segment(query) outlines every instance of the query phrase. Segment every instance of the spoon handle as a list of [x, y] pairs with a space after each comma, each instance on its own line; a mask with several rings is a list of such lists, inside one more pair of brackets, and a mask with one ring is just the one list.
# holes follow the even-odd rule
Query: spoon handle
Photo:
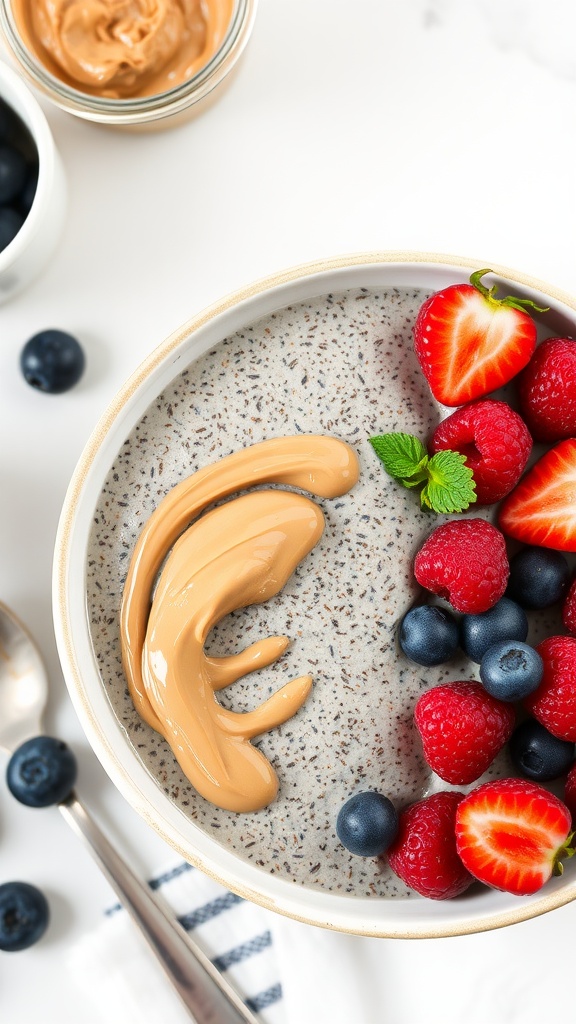
[[217, 970], [203, 951], [196, 945], [169, 910], [165, 909], [146, 884], [138, 878], [110, 843], [74, 793], [58, 805], [61, 812], [74, 831], [82, 838], [124, 907], [130, 914], [154, 953], [195, 1024], [259, 1024], [258, 1019], [246, 1006], [236, 992]]

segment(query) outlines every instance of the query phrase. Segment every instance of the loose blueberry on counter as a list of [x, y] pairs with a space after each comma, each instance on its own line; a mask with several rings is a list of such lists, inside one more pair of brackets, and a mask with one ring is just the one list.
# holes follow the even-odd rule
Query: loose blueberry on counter
[[15, 881], [0, 885], [0, 950], [11, 952], [23, 950], [30, 947], [42, 937], [49, 923], [49, 907], [46, 898], [38, 888], [27, 883]]
[[570, 570], [567, 560], [561, 552], [537, 547], [527, 547], [518, 552], [510, 561], [510, 574], [506, 594], [525, 608], [534, 609], [544, 609], [558, 602], [565, 596], [570, 584]]
[[524, 642], [528, 634], [529, 625], [525, 611], [520, 605], [506, 597], [502, 597], [492, 608], [485, 612], [477, 615], [463, 615], [460, 624], [460, 643], [463, 650], [471, 660], [480, 663], [488, 648], [499, 642], [509, 640]]
[[44, 807], [61, 802], [71, 794], [77, 777], [77, 765], [75, 755], [64, 742], [48, 736], [38, 736], [23, 743], [12, 755], [8, 763], [6, 777], [8, 787], [13, 796], [22, 803], [31, 807]]
[[536, 719], [527, 719], [516, 728], [509, 741], [509, 752], [515, 766], [523, 776], [536, 781], [550, 781], [566, 774], [574, 760], [575, 752], [575, 744], [555, 737]]
[[351, 797], [341, 808], [337, 817], [336, 830], [339, 839], [343, 846], [353, 854], [364, 857], [377, 857], [384, 853], [394, 840], [398, 830], [398, 813], [390, 800], [383, 795], [373, 791], [367, 791]]
[[79, 381], [85, 368], [85, 355], [79, 343], [72, 335], [57, 329], [49, 329], [34, 335], [25, 345], [20, 358], [21, 370], [27, 382], [32, 386], [47, 393], [57, 394], [67, 391]]
[[449, 660], [457, 650], [459, 643], [459, 630], [456, 621], [448, 611], [433, 605], [421, 605], [410, 609], [401, 621], [399, 633], [399, 644], [406, 656], [416, 663], [425, 666], [435, 666]]
[[539, 653], [532, 647], [524, 643], [513, 641], [503, 641], [488, 648], [480, 664], [480, 677], [483, 687], [494, 697], [507, 703], [521, 700], [537, 689], [543, 675], [543, 662]]

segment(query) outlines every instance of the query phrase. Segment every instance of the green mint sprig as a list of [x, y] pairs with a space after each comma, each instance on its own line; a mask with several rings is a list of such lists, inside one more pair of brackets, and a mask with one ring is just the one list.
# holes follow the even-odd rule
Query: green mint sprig
[[462, 512], [476, 501], [475, 484], [472, 471], [465, 463], [465, 457], [461, 453], [449, 450], [441, 451], [429, 457], [422, 443], [413, 435], [402, 433], [388, 433], [369, 438], [370, 443], [384, 466], [387, 473], [407, 488], [422, 486], [420, 496], [421, 506], [439, 513], [449, 513]]

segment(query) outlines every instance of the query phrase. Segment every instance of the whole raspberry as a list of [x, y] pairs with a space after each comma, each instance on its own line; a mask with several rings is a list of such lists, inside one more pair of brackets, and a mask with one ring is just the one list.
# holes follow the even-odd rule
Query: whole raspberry
[[565, 786], [565, 790], [563, 799], [571, 814], [573, 827], [576, 827], [576, 763], [574, 763], [567, 775]]
[[464, 794], [456, 792], [440, 792], [427, 797], [411, 805], [400, 814], [398, 836], [387, 851], [388, 861], [393, 871], [408, 886], [423, 896], [437, 900], [455, 897], [465, 891], [473, 881], [472, 876], [463, 865], [456, 851], [455, 824], [456, 810]]
[[450, 602], [455, 610], [468, 614], [479, 614], [490, 609], [504, 594], [509, 576], [509, 567], [503, 534], [488, 522], [477, 518], [471, 518], [452, 521], [439, 526], [427, 539], [415, 558], [414, 573], [417, 580], [422, 586]]
[[503, 702], [490, 695], [479, 682], [458, 682], [437, 685], [422, 695], [416, 703], [414, 714], [415, 723], [421, 738], [425, 759], [434, 772], [445, 781], [454, 785], [467, 785], [477, 780], [489, 767], [512, 733], [515, 721], [515, 712], [512, 704]]
[[562, 611], [562, 618], [565, 628], [571, 633], [576, 635], [576, 576], [572, 582], [564, 600]]
[[429, 447], [431, 454], [444, 450], [459, 451], [466, 459], [466, 464], [472, 471], [475, 484], [477, 504], [485, 505], [497, 502], [510, 492], [520, 478], [532, 449], [532, 438], [522, 418], [504, 402], [490, 399], [473, 402], [457, 410], [438, 425], [431, 439]]
[[548, 338], [537, 347], [530, 361], [517, 380], [521, 410], [527, 425], [535, 440], [554, 441], [576, 436], [576, 341], [566, 338]]
[[550, 733], [561, 739], [576, 743], [576, 639], [567, 635], [550, 636], [536, 647], [543, 661], [543, 676], [539, 687], [523, 701], [525, 707]]

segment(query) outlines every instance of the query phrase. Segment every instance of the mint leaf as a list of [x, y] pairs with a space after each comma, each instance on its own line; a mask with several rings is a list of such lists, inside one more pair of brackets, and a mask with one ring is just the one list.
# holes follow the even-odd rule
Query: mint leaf
[[437, 512], [445, 513], [462, 512], [472, 503], [476, 501], [475, 486], [472, 470], [465, 463], [465, 456], [455, 451], [445, 450], [435, 454], [428, 462], [428, 480], [421, 493], [421, 503]]
[[429, 458], [425, 448], [418, 438], [409, 434], [392, 432], [369, 438], [369, 442], [382, 462], [387, 473], [407, 488], [423, 486], [420, 497], [422, 506], [440, 513], [462, 512], [476, 500], [475, 487], [472, 470], [465, 464], [465, 456], [455, 451], [442, 451]]
[[370, 443], [383, 464], [389, 475], [408, 486], [413, 486], [427, 480], [426, 466], [428, 462], [427, 453], [422, 443], [412, 435], [401, 433], [389, 433], [369, 438]]

